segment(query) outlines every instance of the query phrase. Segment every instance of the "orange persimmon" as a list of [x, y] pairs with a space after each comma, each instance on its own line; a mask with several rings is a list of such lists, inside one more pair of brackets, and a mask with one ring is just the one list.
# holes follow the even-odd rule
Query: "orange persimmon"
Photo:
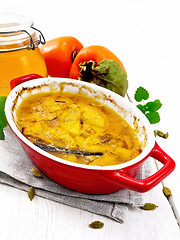
[[81, 49], [76, 56], [76, 57], [71, 67], [69, 78], [76, 79], [80, 76], [80, 69], [79, 64], [85, 62], [85, 61], [87, 62], [91, 60], [95, 62], [97, 64], [103, 60], [104, 59], [114, 60], [115, 62], [119, 63], [121, 67], [125, 70], [123, 63], [120, 60], [115, 54], [108, 49], [102, 46], [96, 45], [92, 45]]
[[40, 49], [45, 61], [47, 67], [48, 75], [52, 77], [64, 77], [68, 78], [69, 77], [69, 73], [74, 59], [78, 51], [80, 51], [83, 47], [83, 46], [76, 38], [69, 36], [63, 36], [47, 41]]

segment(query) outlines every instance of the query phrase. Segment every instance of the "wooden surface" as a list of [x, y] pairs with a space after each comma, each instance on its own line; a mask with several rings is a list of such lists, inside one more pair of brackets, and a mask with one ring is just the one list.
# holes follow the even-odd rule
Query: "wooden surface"
[[[71, 1], [67, 0], [63, 2], [53, 0], [49, 1], [26, 2], [21, 0], [13, 1], [5, 0], [1, 6], [0, 12], [16, 12], [31, 16], [37, 26], [43, 33], [47, 40], [56, 37], [70, 35], [76, 37], [86, 46], [96, 44], [102, 45], [110, 49], [122, 60], [128, 73], [129, 87], [128, 93], [132, 97], [137, 87], [142, 86], [149, 90], [151, 100], [160, 99], [163, 105], [160, 111], [161, 122], [153, 127], [169, 133], [169, 139], [157, 139], [159, 144], [176, 162], [176, 170], [160, 184], [147, 193], [143, 194], [144, 202], [153, 202], [159, 206], [153, 211], [143, 211], [138, 208], [131, 208], [128, 212], [125, 223], [121, 224], [107, 218], [44, 199], [36, 196], [31, 203], [27, 197], [27, 193], [2, 184], [0, 186], [0, 231], [1, 239], [6, 240], [22, 239], [29, 240], [35, 239], [50, 240], [62, 239], [67, 240], [76, 238], [86, 240], [92, 239], [97, 240], [126, 239], [151, 240], [176, 240], [180, 239], [180, 188], [179, 137], [180, 133], [179, 122], [179, 115], [180, 47], [179, 26], [180, 22], [179, 7], [179, 1], [172, 0], [168, 1], [159, 0], [143, 1], [130, 0], [124, 1], [120, 0], [102, 1]], [[95, 220], [103, 221], [105, 226], [100, 230], [89, 229], [88, 224]], [[173, 196], [168, 201], [162, 192], [163, 185], [171, 188]], [[152, 160], [152, 169], [156, 172], [156, 165]]]

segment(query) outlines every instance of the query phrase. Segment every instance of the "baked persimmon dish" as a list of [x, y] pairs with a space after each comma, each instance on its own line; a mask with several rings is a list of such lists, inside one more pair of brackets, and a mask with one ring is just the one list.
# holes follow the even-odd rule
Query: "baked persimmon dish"
[[23, 100], [17, 110], [17, 124], [19, 129], [25, 137], [29, 139], [33, 144], [50, 153], [65, 160], [77, 163], [96, 166], [106, 166], [120, 164], [131, 160], [138, 156], [142, 152], [142, 148], [136, 133], [126, 120], [111, 108], [93, 98], [75, 93], [61, 92], [57, 92], [37, 93], [30, 96]]

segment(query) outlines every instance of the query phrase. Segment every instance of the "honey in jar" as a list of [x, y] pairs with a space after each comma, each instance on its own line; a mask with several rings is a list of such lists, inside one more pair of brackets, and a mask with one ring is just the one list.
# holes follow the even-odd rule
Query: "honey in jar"
[[2, 95], [7, 96], [10, 91], [10, 81], [15, 78], [30, 74], [38, 74], [45, 77], [47, 76], [47, 71], [45, 62], [38, 46], [40, 43], [44, 44], [45, 40], [41, 32], [34, 27], [32, 20], [28, 17], [20, 15], [3, 13], [5, 14], [0, 14], [0, 96]]

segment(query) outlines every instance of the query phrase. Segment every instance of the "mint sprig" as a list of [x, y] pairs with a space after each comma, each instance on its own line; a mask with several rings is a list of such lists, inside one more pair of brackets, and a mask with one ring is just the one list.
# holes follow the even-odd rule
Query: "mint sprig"
[[6, 127], [7, 126], [7, 122], [4, 109], [5, 105], [5, 102], [7, 97], [5, 96], [0, 96], [0, 140], [4, 140], [5, 138], [3, 130], [5, 126]]
[[159, 109], [161, 108], [162, 104], [160, 101], [161, 100], [156, 99], [155, 101], [150, 101], [146, 103], [146, 102], [144, 101], [149, 99], [149, 93], [145, 88], [141, 87], [139, 87], [136, 91], [134, 97], [134, 99], [138, 102], [143, 102], [137, 105], [137, 106], [144, 114], [148, 119], [151, 124], [155, 124], [159, 122], [160, 122], [160, 116], [158, 112]]
[[140, 86], [137, 90], [136, 89], [135, 96], [134, 97], [137, 102], [141, 102], [143, 100], [147, 100], [149, 98], [149, 94], [147, 90], [144, 88]]

